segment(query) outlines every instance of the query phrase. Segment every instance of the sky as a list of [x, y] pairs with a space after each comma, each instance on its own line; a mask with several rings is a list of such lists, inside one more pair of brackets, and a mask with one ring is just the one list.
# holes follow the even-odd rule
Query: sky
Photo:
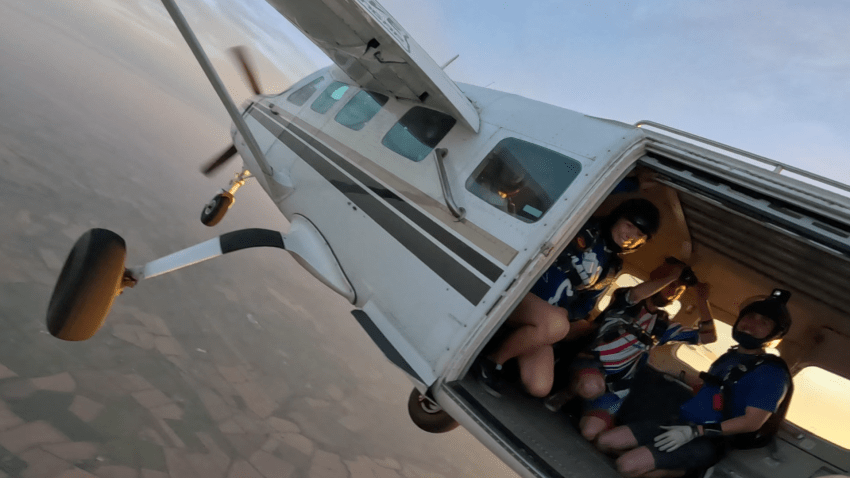
[[[662, 1], [563, 2], [554, 0], [512, 1], [479, 0], [415, 2], [408, 0], [385, 0], [381, 3], [440, 65], [457, 54], [461, 56], [445, 70], [456, 81], [502, 90], [587, 114], [632, 123], [647, 118], [850, 184], [850, 114], [850, 4], [844, 1], [795, 2], [776, 0], [689, 2]], [[198, 0], [253, 33], [254, 47], [272, 64], [284, 70], [296, 64], [293, 74], [329, 64], [330, 60], [262, 0]]]

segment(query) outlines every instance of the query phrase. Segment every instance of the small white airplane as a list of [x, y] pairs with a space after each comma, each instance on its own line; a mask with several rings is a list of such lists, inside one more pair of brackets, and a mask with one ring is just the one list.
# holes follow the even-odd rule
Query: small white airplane
[[[446, 432], [461, 424], [523, 477], [617, 476], [612, 464], [579, 436], [566, 416], [553, 414], [520, 392], [496, 399], [485, 393], [468, 369], [524, 295], [588, 219], [637, 194], [649, 198], [662, 210], [662, 228], [653, 242], [625, 258], [625, 272], [641, 280], [668, 254], [687, 260], [703, 279], [713, 284], [712, 302], [717, 320], [732, 325], [741, 300], [780, 286], [793, 292], [794, 327], [778, 349], [796, 374], [815, 366], [846, 381], [850, 376], [850, 289], [850, 199], [831, 190], [850, 192], [848, 185], [650, 121], [629, 124], [589, 116], [514, 95], [452, 81], [376, 0], [267, 0], [336, 63], [306, 77], [281, 94], [262, 94], [243, 54], [237, 53], [256, 95], [240, 109], [236, 107], [173, 0], [162, 0], [233, 119], [233, 144], [203, 170], [213, 172], [238, 153], [244, 162], [240, 173], [204, 207], [200, 220], [210, 227], [219, 222], [233, 203], [235, 191], [254, 177], [291, 224], [288, 231], [249, 229], [232, 232], [137, 267], [125, 267], [125, 242], [116, 234], [100, 228], [86, 232], [74, 245], [57, 282], [46, 316], [49, 332], [64, 340], [87, 340], [101, 327], [115, 298], [123, 288], [213, 257], [256, 246], [288, 250], [303, 267], [355, 307], [353, 315], [390, 361], [408, 374], [415, 385], [408, 406], [412, 420], [425, 431]], [[716, 467], [713, 476], [812, 477], [850, 471], [850, 444], [788, 423], [769, 447], [732, 454]], [[680, 347], [657, 349], [651, 364], [670, 374], [703, 369], [716, 354], [709, 349]], [[631, 194], [610, 194], [627, 175], [651, 175], [656, 186]], [[676, 320], [690, 325], [696, 318], [693, 303], [684, 297]]]

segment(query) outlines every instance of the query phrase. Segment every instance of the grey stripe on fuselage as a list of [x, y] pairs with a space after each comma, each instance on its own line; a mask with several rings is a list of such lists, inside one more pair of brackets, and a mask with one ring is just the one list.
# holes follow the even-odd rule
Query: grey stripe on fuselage
[[290, 122], [278, 117], [272, 118], [255, 108], [251, 112], [252, 117], [273, 134], [285, 145], [328, 181], [420, 260], [470, 302], [477, 305], [491, 287], [471, 271], [410, 224], [384, 202], [337, 168], [331, 159], [313, 150], [308, 143], [286, 128]]

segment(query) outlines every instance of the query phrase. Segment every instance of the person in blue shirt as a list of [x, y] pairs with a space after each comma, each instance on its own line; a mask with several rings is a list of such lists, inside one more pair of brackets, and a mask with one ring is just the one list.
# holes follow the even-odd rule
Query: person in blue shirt
[[660, 224], [660, 213], [653, 203], [645, 199], [631, 199], [620, 204], [608, 215], [602, 218], [593, 218], [585, 224], [549, 269], [544, 273], [506, 321], [513, 330], [495, 352], [481, 359], [477, 364], [479, 381], [490, 394], [499, 396], [501, 366], [509, 359], [518, 358], [522, 384], [531, 395], [542, 398], [549, 394], [554, 380], [554, 353], [552, 345], [566, 337], [572, 326], [589, 328], [585, 318], [622, 268], [621, 254], [636, 250], [656, 233]]
[[655, 421], [636, 422], [616, 428], [601, 435], [596, 444], [605, 451], [626, 452], [617, 459], [617, 470], [626, 477], [653, 476], [680, 476], [689, 471], [707, 468], [718, 462], [729, 448], [749, 448], [766, 444], [785, 412], [793, 387], [787, 365], [777, 356], [766, 354], [764, 347], [767, 342], [780, 338], [786, 334], [792, 322], [786, 306], [791, 293], [777, 288], [768, 298], [754, 302], [742, 308], [733, 329], [732, 337], [740, 344], [713, 362], [707, 374], [700, 374], [705, 382], [696, 395], [680, 407], [678, 422], [665, 424]]

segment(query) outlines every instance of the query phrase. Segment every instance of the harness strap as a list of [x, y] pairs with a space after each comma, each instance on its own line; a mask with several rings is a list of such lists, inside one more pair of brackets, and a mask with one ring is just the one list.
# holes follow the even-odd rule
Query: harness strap
[[[719, 383], [722, 396], [722, 415], [724, 421], [732, 418], [732, 386], [744, 376], [766, 362], [770, 362], [780, 365], [786, 372], [789, 378], [787, 391], [776, 411], [758, 431], [736, 435], [732, 440], [732, 444], [737, 448], [748, 449], [765, 445], [775, 433], [781, 421], [784, 420], [793, 391], [793, 385], [787, 365], [781, 358], [767, 353], [761, 353], [749, 367], [743, 364], [739, 364], [733, 368], [722, 378], [706, 373], [701, 373], [700, 377], [710, 384], [715, 386]], [[717, 360], [719, 360], [733, 353], [734, 348]]]

